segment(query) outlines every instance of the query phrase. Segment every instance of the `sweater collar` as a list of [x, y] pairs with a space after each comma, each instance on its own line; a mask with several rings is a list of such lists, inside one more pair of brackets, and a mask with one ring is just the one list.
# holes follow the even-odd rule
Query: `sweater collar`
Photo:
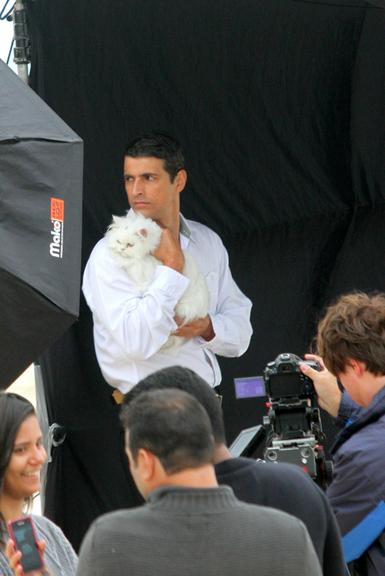
[[147, 503], [160, 509], [177, 511], [182, 512], [188, 511], [194, 513], [211, 512], [216, 510], [221, 511], [225, 508], [231, 508], [237, 501], [231, 488], [227, 486], [221, 486], [210, 488], [199, 488], [176, 486], [162, 486], [152, 491], [147, 498]]

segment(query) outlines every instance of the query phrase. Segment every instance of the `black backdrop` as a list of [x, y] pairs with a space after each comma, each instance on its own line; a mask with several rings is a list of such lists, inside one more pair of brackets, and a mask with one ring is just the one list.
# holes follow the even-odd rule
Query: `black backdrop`
[[[127, 206], [122, 183], [122, 151], [127, 140], [149, 130], [162, 130], [175, 135], [183, 144], [188, 162], [189, 184], [182, 196], [182, 209], [185, 216], [204, 222], [219, 233], [228, 249], [233, 273], [242, 290], [253, 300], [254, 336], [249, 350], [242, 358], [221, 361], [225, 391], [224, 408], [229, 441], [243, 428], [259, 422], [264, 411], [262, 400], [234, 400], [233, 377], [260, 374], [267, 361], [287, 350], [302, 355], [311, 341], [317, 316], [330, 298], [350, 289], [385, 289], [385, 236], [383, 227], [385, 190], [384, 152], [385, 128], [385, 14], [382, 1], [344, 0], [150, 0], [28, 0], [33, 52], [31, 85], [85, 141], [83, 264], [114, 213], [123, 213]], [[68, 439], [55, 451], [48, 475], [46, 511], [77, 545], [90, 521], [101, 512], [134, 503], [136, 498], [133, 488], [129, 488], [116, 409], [110, 401], [110, 388], [104, 383], [94, 357], [90, 315], [83, 300], [79, 322], [44, 355], [42, 366], [50, 420], [66, 426]]]

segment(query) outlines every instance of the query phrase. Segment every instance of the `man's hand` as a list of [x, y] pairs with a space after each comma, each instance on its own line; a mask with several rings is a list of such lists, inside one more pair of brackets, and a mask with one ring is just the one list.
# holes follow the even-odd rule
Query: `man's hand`
[[332, 417], [337, 417], [342, 395], [342, 394], [338, 386], [337, 380], [326, 368], [321, 357], [313, 354], [306, 354], [305, 357], [308, 360], [315, 360], [320, 364], [321, 368], [320, 372], [304, 364], [299, 365], [301, 370], [306, 376], [312, 379], [317, 394], [320, 407], [327, 411]]
[[[15, 549], [14, 542], [10, 539], [6, 542], [5, 554], [8, 560], [10, 566], [16, 576], [23, 576], [24, 574], [22, 566], [20, 562], [22, 555], [21, 551]], [[45, 568], [41, 571], [36, 571], [30, 572], [31, 576], [45, 576], [50, 574]], [[46, 544], [43, 540], [39, 540], [37, 545], [43, 557], [46, 545]]]
[[207, 341], [211, 340], [215, 337], [215, 333], [212, 324], [210, 316], [206, 315], [204, 318], [200, 318], [192, 321], [187, 324], [181, 325], [184, 320], [177, 317], [176, 316], [175, 320], [179, 327], [173, 334], [181, 337], [188, 338], [201, 337]]
[[153, 256], [159, 260], [165, 265], [181, 273], [182, 273], [184, 266], [184, 256], [178, 239], [177, 240], [169, 229], [165, 228], [162, 231], [161, 240], [157, 249], [153, 252]]

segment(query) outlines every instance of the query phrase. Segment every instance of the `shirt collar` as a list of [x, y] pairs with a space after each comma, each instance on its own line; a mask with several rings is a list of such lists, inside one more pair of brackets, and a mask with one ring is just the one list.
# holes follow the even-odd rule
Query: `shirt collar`
[[182, 249], [185, 249], [188, 245], [191, 240], [191, 236], [192, 234], [187, 222], [188, 221], [184, 218], [182, 214], [180, 214], [180, 240]]

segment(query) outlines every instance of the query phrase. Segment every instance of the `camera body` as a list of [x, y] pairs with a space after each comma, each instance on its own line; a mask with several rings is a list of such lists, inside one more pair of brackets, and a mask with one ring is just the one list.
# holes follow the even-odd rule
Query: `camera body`
[[314, 369], [319, 371], [321, 367], [318, 362], [303, 360], [294, 354], [290, 353], [282, 353], [273, 361], [268, 363], [264, 371], [264, 378], [266, 394], [271, 401], [286, 402], [289, 400], [306, 398], [315, 399], [316, 395], [312, 380], [303, 374], [298, 366], [302, 363], [306, 364]]
[[306, 361], [291, 353], [282, 353], [273, 361], [268, 363], [264, 371], [264, 378], [266, 393], [269, 399], [269, 411], [263, 422], [265, 428], [268, 432], [264, 453], [264, 458], [272, 463], [281, 461], [297, 464], [307, 471], [310, 475], [320, 486], [325, 487], [330, 480], [329, 462], [325, 460], [323, 444], [325, 440], [314, 386], [312, 380], [303, 374], [299, 367], [301, 363], [307, 364], [314, 369], [320, 371], [321, 367], [316, 361]]

